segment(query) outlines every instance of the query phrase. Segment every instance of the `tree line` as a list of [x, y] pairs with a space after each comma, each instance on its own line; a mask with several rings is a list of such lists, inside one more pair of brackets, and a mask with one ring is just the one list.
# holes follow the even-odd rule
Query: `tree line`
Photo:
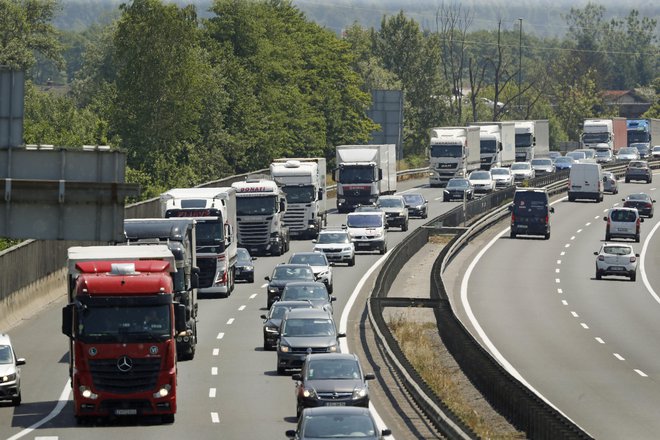
[[438, 6], [433, 25], [425, 29], [404, 13], [382, 17], [379, 29], [354, 24], [339, 35], [314, 23], [288, 0], [215, 0], [202, 18], [194, 6], [181, 6], [160, 0], [133, 0], [120, 6], [116, 15], [82, 31], [60, 31], [52, 23], [61, 7], [56, 0], [0, 0], [0, 24], [5, 31], [0, 41], [0, 64], [28, 71], [24, 142], [75, 146], [107, 143], [128, 153], [128, 181], [141, 183], [146, 198], [169, 188], [186, 186], [264, 167], [275, 157], [325, 157], [333, 161], [335, 145], [367, 142], [376, 125], [366, 117], [372, 89], [402, 89], [404, 93], [404, 156], [411, 161], [424, 161], [429, 127], [464, 124], [471, 120], [551, 119], [551, 142], [577, 139], [580, 123], [586, 117], [611, 115], [614, 110], [603, 105], [602, 90], [638, 87], [656, 101], [648, 116], [659, 116], [660, 70], [655, 22], [632, 9], [626, 19], [603, 20], [605, 9], [591, 2], [583, 8], [572, 8], [564, 17], [568, 31], [564, 38], [541, 38], [525, 30], [523, 19], [517, 29], [502, 23], [494, 30], [471, 30], [475, 12], [458, 4]]

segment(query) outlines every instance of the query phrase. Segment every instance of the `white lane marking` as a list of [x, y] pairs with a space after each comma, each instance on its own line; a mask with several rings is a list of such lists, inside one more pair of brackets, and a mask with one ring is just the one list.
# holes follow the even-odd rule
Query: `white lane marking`
[[655, 186], [654, 188], [649, 189], [652, 191], [656, 190]]
[[219, 334], [218, 332], [217, 339], [222, 339], [224, 336], [224, 332], [220, 332]]
[[234, 324], [233, 323], [235, 319], [234, 318], [230, 318], [227, 322], [227, 326], [228, 325]]
[[574, 311], [569, 312], [573, 315], [572, 316], [576, 318], [579, 317], [578, 313]]
[[609, 209], [604, 209], [603, 211], [604, 213], [608, 212]]
[[211, 412], [211, 415], [212, 423], [214, 423], [216, 424], [220, 422], [219, 415], [217, 412]]
[[582, 231], [582, 229], [579, 229], [575, 232], [577, 233], [581, 233]]
[[600, 218], [600, 216], [595, 216], [594, 219], [596, 219], [596, 220]]
[[37, 436], [36, 435], [35, 440], [57, 440], [60, 438], [57, 436]]
[[645, 256], [650, 242], [653, 236], [657, 230], [660, 226], [660, 222], [658, 222], [653, 228], [648, 235], [645, 240], [640, 254], [641, 262], [640, 269], [643, 283], [650, 295], [654, 298], [656, 302], [660, 303], [660, 297], [656, 293], [652, 287], [648, 279], [645, 268], [645, 263], [646, 259]]
[[249, 299], [254, 299], [258, 294], [257, 295], [256, 293], [251, 295], [250, 294]]
[[266, 288], [268, 285], [268, 283], [264, 283], [261, 287], [262, 288]]
[[561, 265], [561, 260], [557, 260], [556, 264], [559, 265]]
[[443, 197], [437, 197], [439, 198], [435, 198], [434, 201], [438, 201], [443, 199]]
[[585, 226], [590, 226], [591, 222], [587, 222], [586, 224], [585, 222]]
[[648, 375], [644, 373], [644, 372], [638, 369], [634, 369], [635, 372], [642, 377], [648, 377]]
[[556, 278], [555, 281], [556, 283], [560, 283], [560, 279], [558, 278]]
[[214, 356], [218, 356], [220, 352], [219, 348], [214, 348], [212, 354]]
[[588, 325], [585, 323], [580, 323], [581, 326], [585, 329], [589, 329]]
[[619, 205], [618, 201], [617, 203], [614, 203], [613, 206], [619, 206]]
[[20, 438], [29, 434], [33, 431], [57, 416], [62, 410], [68, 402], [71, 391], [70, 381], [67, 378], [67, 381], [55, 407], [47, 416], [40, 420], [36, 422], [27, 428], [19, 432], [13, 436], [8, 438], [7, 440], [15, 440]]
[[624, 357], [617, 353], [613, 353], [614, 356], [619, 360], [624, 361], [625, 359]]
[[209, 391], [209, 398], [215, 398], [216, 396], [216, 388], [210, 388]]
[[598, 337], [595, 337], [595, 340], [601, 344], [605, 344], [605, 342], [602, 338]]
[[214, 376], [218, 375], [218, 368], [216, 367], [212, 367], [211, 372], [212, 375]]
[[[348, 299], [341, 316], [339, 324], [339, 333], [346, 333], [348, 317], [353, 306], [362, 288], [371, 275], [383, 262], [387, 257], [387, 253], [381, 257], [370, 267], [359, 281]], [[370, 411], [374, 417], [378, 426], [382, 427], [386, 426], [383, 420], [378, 413], [374, 406], [373, 402], [369, 402], [369, 407]], [[347, 338], [341, 338], [339, 343], [341, 353], [350, 353]], [[394, 440], [393, 435], [392, 438]]]
[[575, 236], [571, 236], [570, 240], [575, 240], [576, 237]]
[[563, 290], [560, 288], [558, 288], [557, 291], [558, 294], [563, 294]]
[[568, 244], [565, 244], [565, 248], [569, 248], [570, 247], [570, 243], [566, 243]]
[[562, 300], [562, 304], [565, 306], [569, 305], [567, 304], [569, 303], [565, 300]]
[[555, 273], [560, 273], [560, 269], [558, 268], [556, 268], [555, 271]]
[[562, 251], [560, 254], [560, 256], [564, 256], [565, 255], [565, 251]]
[[240, 311], [241, 311], [245, 310], [246, 306], [247, 305], [242, 305], [237, 309]]

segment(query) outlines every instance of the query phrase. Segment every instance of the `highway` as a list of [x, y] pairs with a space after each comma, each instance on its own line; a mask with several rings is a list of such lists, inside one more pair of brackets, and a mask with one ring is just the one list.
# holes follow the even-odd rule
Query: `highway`
[[605, 233], [604, 211], [632, 192], [647, 192], [657, 199], [660, 193], [654, 184], [620, 183], [620, 194], [606, 195], [603, 203], [569, 202], [564, 198], [554, 199], [555, 214], [551, 216], [553, 234], [548, 241], [536, 237], [509, 239], [506, 219], [473, 242], [449, 272], [457, 277], [451, 283], [455, 310], [469, 329], [502, 364], [596, 439], [657, 439], [660, 426], [657, 410], [660, 405], [660, 352], [657, 348], [657, 338], [660, 333], [660, 272], [660, 242], [657, 231], [660, 225], [657, 216], [642, 223], [641, 243], [633, 244], [641, 259], [636, 282], [613, 278], [595, 279], [595, 252], [599, 249]]
[[[76, 426], [68, 387], [67, 338], [61, 334], [61, 309], [64, 304], [64, 298], [31, 316], [9, 331], [19, 357], [26, 357], [27, 363], [22, 370], [23, 403], [15, 408], [6, 403], [0, 403], [0, 438], [17, 439], [80, 439], [92, 436], [96, 439], [137, 438], [144, 439], [184, 438], [191, 435], [197, 439], [251, 439], [284, 438], [284, 432], [295, 427], [295, 409], [294, 384], [290, 377], [276, 375], [276, 353], [262, 350], [262, 321], [259, 316], [266, 312], [265, 276], [270, 274], [274, 264], [286, 261], [292, 252], [312, 250], [312, 241], [292, 241], [290, 252], [281, 257], [259, 257], [255, 262], [255, 284], [238, 284], [230, 298], [205, 298], [200, 300], [199, 339], [195, 359], [178, 364], [178, 409], [174, 425], [160, 425], [158, 419], [128, 419], [91, 426]], [[377, 254], [359, 253], [354, 268], [341, 265], [334, 266], [335, 318], [338, 324], [349, 297], [362, 277], [381, 257]], [[399, 191], [412, 190], [424, 194], [430, 202], [429, 219], [454, 207], [457, 203], [441, 203], [441, 189], [430, 189], [424, 180], [399, 182]], [[401, 232], [395, 227], [388, 232], [388, 246], [390, 250], [408, 234], [428, 220], [411, 219], [409, 232]], [[367, 291], [359, 295], [347, 324], [349, 335], [363, 309]], [[346, 216], [330, 213], [329, 225], [340, 225]], [[410, 438], [406, 433], [394, 432], [393, 438]], [[385, 418], [385, 425], [405, 425]], [[373, 401], [376, 409], [388, 402]], [[335, 207], [333, 198], [328, 206]]]

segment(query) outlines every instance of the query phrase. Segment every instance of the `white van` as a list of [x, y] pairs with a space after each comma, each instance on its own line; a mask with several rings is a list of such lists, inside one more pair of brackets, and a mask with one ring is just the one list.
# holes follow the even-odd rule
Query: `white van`
[[586, 162], [584, 163], [574, 163], [570, 170], [568, 186], [568, 200], [572, 202], [578, 199], [592, 199], [600, 203], [603, 199], [603, 172], [600, 164], [591, 162], [591, 163]]

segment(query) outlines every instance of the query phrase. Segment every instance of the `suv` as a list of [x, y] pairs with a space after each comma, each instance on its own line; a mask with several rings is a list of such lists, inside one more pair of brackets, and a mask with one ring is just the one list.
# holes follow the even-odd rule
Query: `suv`
[[545, 239], [549, 239], [551, 230], [549, 213], [554, 213], [554, 208], [550, 206], [548, 194], [546, 190], [542, 188], [527, 188], [525, 189], [517, 189], [514, 194], [513, 203], [509, 207], [511, 214], [511, 224], [510, 237], [513, 238], [520, 234], [529, 235], [543, 235]]
[[652, 171], [649, 167], [648, 162], [638, 160], [634, 160], [629, 163], [625, 173], [625, 182], [628, 183], [632, 180], [645, 180], [647, 184], [652, 182]]
[[370, 250], [368, 251], [378, 250], [380, 254], [385, 254], [387, 250], [386, 233], [386, 220], [384, 212], [355, 212], [347, 214], [347, 226], [349, 235], [355, 246], [356, 250]]
[[8, 334], [0, 333], [0, 400], [11, 400], [13, 405], [20, 405], [21, 401], [21, 388], [20, 377], [21, 369], [17, 367], [26, 364], [26, 359], [16, 357], [11, 341]]
[[369, 404], [369, 393], [367, 381], [375, 379], [374, 374], [364, 374], [358, 358], [355, 354], [343, 353], [335, 353], [331, 354], [309, 354], [305, 360], [300, 374], [293, 374], [292, 379], [296, 381], [296, 391], [297, 401], [296, 410], [298, 418], [304, 408], [324, 406], [358, 406], [368, 408]]
[[277, 346], [277, 374], [282, 375], [288, 369], [298, 369], [302, 367], [304, 361], [308, 354], [317, 353], [336, 353], [339, 349], [338, 338], [345, 337], [345, 334], [337, 332], [335, 323], [330, 313], [326, 310], [314, 308], [313, 309], [299, 308], [288, 311], [283, 318], [280, 328], [280, 336]]
[[288, 263], [291, 264], [306, 264], [310, 265], [314, 273], [316, 280], [325, 284], [329, 293], [333, 293], [333, 273], [331, 267], [332, 263], [329, 262], [326, 256], [323, 252], [313, 251], [315, 252], [296, 252], [290, 257]]
[[321, 252], [325, 254], [329, 262], [346, 262], [350, 266], [355, 266], [355, 247], [346, 229], [333, 230], [327, 229], [320, 231], [317, 239], [313, 240], [314, 246], [313, 250], [316, 252]]
[[315, 281], [314, 273], [310, 265], [306, 264], [279, 264], [273, 269], [272, 276], [266, 276], [265, 280], [269, 282], [266, 288], [267, 294], [267, 308], [270, 309], [271, 305], [279, 298], [286, 284], [293, 281]]
[[389, 195], [387, 196], [381, 196], [378, 198], [377, 205], [380, 209], [384, 211], [386, 216], [387, 226], [391, 226], [400, 227], [401, 231], [408, 231], [409, 216], [409, 212], [404, 198], [399, 195]]
[[636, 278], [639, 254], [635, 254], [632, 245], [626, 244], [618, 244], [606, 243], [601, 246], [601, 250], [593, 254], [597, 256], [596, 261], [596, 272], [595, 276], [598, 281], [604, 276], [608, 276], [612, 275], [629, 277], [631, 281], [635, 281]]
[[409, 216], [415, 216], [424, 219], [428, 218], [428, 201], [420, 194], [414, 193], [403, 194], [402, 198], [403, 197], [409, 212]]
[[644, 220], [640, 216], [636, 208], [615, 207], [610, 209], [607, 216], [603, 216], [603, 220], [607, 222], [605, 237], [605, 241], [609, 241], [613, 238], [630, 238], [635, 240], [635, 242], [640, 242], [640, 234], [641, 224]]

